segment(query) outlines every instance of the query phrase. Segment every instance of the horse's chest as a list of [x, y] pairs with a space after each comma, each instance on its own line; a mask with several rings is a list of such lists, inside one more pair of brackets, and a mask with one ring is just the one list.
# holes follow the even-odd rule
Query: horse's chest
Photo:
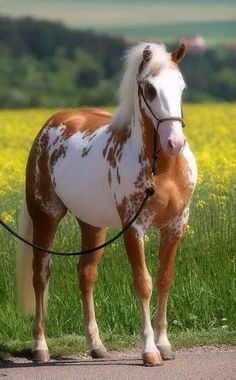
[[189, 148], [186, 148], [181, 159], [178, 160], [178, 165], [171, 170], [157, 176], [156, 183], [155, 210], [156, 208], [155, 224], [160, 225], [165, 224], [169, 222], [172, 223], [173, 219], [181, 215], [182, 213], [185, 219], [185, 210], [188, 209], [189, 203], [197, 181], [197, 170], [195, 160]]

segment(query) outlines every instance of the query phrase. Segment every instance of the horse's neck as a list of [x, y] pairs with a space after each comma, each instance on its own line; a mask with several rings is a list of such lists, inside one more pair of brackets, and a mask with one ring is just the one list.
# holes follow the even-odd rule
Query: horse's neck
[[132, 130], [131, 137], [137, 146], [140, 146], [141, 152], [142, 150], [142, 155], [144, 160], [149, 162], [150, 166], [152, 163], [154, 144], [154, 125], [152, 120], [149, 116], [145, 114], [144, 110], [140, 106], [138, 99], [135, 106], [135, 111], [133, 117], [131, 121], [131, 126]]
[[[146, 176], [149, 177], [151, 173], [153, 162], [154, 149], [159, 150], [161, 147], [159, 135], [157, 135], [156, 147], [154, 147], [154, 131], [155, 125], [151, 115], [145, 112], [145, 108], [139, 105], [135, 110], [135, 113], [132, 119], [131, 123], [132, 131], [131, 136], [136, 146], [140, 146], [142, 161], [146, 169]], [[175, 171], [177, 167], [181, 166], [182, 158], [180, 157], [176, 157], [167, 155], [161, 150], [157, 163], [157, 173], [160, 174], [167, 173], [171, 173]]]

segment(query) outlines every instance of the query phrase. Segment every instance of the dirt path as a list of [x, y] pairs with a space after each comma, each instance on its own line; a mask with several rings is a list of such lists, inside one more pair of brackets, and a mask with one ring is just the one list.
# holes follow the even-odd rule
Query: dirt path
[[53, 360], [49, 363], [43, 364], [35, 364], [28, 360], [23, 358], [13, 358], [7, 361], [0, 361], [0, 378], [16, 380], [20, 379], [25, 380], [72, 380], [84, 379], [121, 380], [125, 379], [130, 380], [153, 380], [236, 380], [236, 347], [197, 347], [176, 352], [176, 360], [165, 362], [162, 367], [144, 367], [140, 358], [140, 353], [136, 351], [126, 352], [112, 352], [109, 359], [100, 359], [94, 360], [86, 355], [81, 355]]

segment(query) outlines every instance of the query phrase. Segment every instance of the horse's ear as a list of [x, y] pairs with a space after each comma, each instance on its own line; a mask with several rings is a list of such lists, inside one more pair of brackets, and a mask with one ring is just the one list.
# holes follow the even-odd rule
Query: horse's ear
[[185, 53], [186, 49], [184, 44], [183, 43], [179, 46], [180, 47], [171, 53], [171, 58], [173, 62], [177, 63], [182, 60], [182, 59], [185, 55]]
[[143, 53], [143, 58], [141, 63], [139, 67], [139, 75], [143, 69], [151, 59], [152, 57], [152, 52], [150, 46], [151, 45], [148, 45], [144, 48]]
[[143, 53], [143, 60], [145, 63], [149, 62], [152, 56], [152, 51], [151, 53], [150, 45], [148, 45], [144, 48]]

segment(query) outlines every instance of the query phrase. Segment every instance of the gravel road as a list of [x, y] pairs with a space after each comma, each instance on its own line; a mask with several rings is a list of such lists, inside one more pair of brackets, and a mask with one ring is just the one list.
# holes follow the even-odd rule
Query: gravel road
[[0, 361], [0, 380], [6, 378], [6, 380], [66, 380], [83, 379], [116, 380], [131, 379], [140, 380], [208, 380], [236, 380], [236, 347], [214, 347], [204, 346], [176, 351], [176, 360], [164, 362], [164, 365], [160, 367], [143, 367], [139, 352], [135, 351], [123, 352], [111, 352], [109, 359], [92, 359], [86, 355], [80, 355], [51, 360], [50, 363], [42, 364], [36, 364], [24, 358], [13, 358], [4, 361]]

